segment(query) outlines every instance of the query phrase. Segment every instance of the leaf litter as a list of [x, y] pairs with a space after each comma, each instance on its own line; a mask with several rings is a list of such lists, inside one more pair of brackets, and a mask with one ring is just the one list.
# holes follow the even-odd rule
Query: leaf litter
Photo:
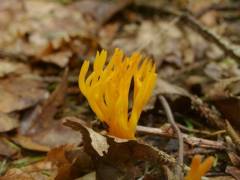
[[[239, 125], [239, 52], [239, 37], [237, 29], [239, 29], [238, 12], [239, 3], [234, 1], [178, 1], [171, 3], [167, 1], [118, 0], [114, 1], [94, 0], [89, 1], [81, 0], [52, 1], [38, 0], [1, 0], [0, 5], [0, 118], [0, 148], [1, 162], [0, 167], [1, 179], [57, 179], [61, 180], [84, 179], [181, 179], [176, 169], [181, 167], [181, 173], [187, 174], [193, 155], [214, 156], [215, 160], [213, 167], [206, 175], [209, 179], [239, 179], [240, 150]], [[108, 135], [108, 129], [107, 125], [96, 120], [97, 118], [78, 89], [77, 81], [79, 72], [84, 59], [89, 59], [91, 68], [93, 57], [97, 50], [106, 49], [111, 54], [115, 48], [120, 48], [129, 55], [138, 50], [146, 57], [151, 57], [156, 64], [158, 76], [156, 85], [150, 101], [144, 108], [137, 127], [136, 139], [132, 140], [121, 139]], [[182, 154], [178, 148], [179, 138], [176, 134], [161, 103], [162, 95], [166, 99], [175, 120], [175, 124], [181, 132], [184, 144]], [[180, 155], [184, 158], [183, 164], [178, 164]], [[133, 96], [133, 88], [131, 84], [129, 97]], [[130, 100], [129, 113], [133, 104]]]

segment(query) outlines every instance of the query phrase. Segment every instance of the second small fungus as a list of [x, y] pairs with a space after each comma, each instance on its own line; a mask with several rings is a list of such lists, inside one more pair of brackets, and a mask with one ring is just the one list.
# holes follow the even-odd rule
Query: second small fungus
[[201, 163], [202, 157], [199, 155], [195, 155], [192, 160], [190, 169], [186, 177], [185, 176], [185, 180], [201, 180], [201, 177], [205, 175], [206, 174], [208, 170], [210, 170], [212, 166], [214, 161], [214, 157], [211, 156], [206, 159]]

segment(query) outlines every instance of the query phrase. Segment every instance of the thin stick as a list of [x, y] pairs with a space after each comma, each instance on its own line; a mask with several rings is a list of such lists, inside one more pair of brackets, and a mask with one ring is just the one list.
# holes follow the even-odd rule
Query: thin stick
[[169, 122], [172, 126], [177, 135], [177, 136], [179, 143], [179, 150], [178, 157], [179, 155], [178, 159], [180, 166], [177, 166], [177, 174], [179, 178], [179, 179], [183, 179], [183, 175], [181, 167], [183, 166], [183, 150], [184, 152], [183, 136], [174, 119], [172, 112], [168, 103], [166, 99], [162, 96], [160, 96], [160, 100], [164, 109], [166, 113], [167, 118]]
[[[205, 148], [209, 148], [218, 150], [222, 150], [226, 149], [226, 148], [223, 141], [215, 141], [201, 138], [190, 136], [186, 134], [182, 133], [184, 141], [188, 144], [193, 147], [195, 146]], [[137, 132], [142, 133], [154, 135], [170, 138], [176, 138], [176, 136], [170, 132], [165, 131], [159, 128], [142, 126], [138, 125], [137, 128]]]

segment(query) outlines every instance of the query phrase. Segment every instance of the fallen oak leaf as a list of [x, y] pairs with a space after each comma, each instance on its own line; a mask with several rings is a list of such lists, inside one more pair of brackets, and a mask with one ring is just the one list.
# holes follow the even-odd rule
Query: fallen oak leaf
[[[122, 176], [133, 178], [134, 176], [131, 171], [134, 161], [138, 161], [140, 160], [149, 162], [159, 167], [164, 164], [165, 165], [172, 166], [176, 164], [176, 160], [172, 157], [166, 153], [148, 145], [143, 143], [141, 143], [135, 140], [131, 140], [121, 139], [109, 136], [104, 136], [95, 132], [91, 129], [87, 127], [77, 119], [65, 118], [63, 124], [77, 131], [80, 131], [83, 137], [83, 142], [85, 151], [91, 156], [95, 166], [96, 167], [97, 177], [102, 178], [105, 176], [105, 180], [109, 176], [109, 172], [113, 176], [121, 177]], [[102, 146], [101, 142], [96, 143], [95, 136], [102, 136], [103, 144], [108, 144], [108, 146]], [[100, 168], [107, 168], [106, 172]]]
[[71, 144], [75, 146], [79, 145], [82, 141], [82, 137], [81, 134], [78, 133], [70, 128], [63, 125], [62, 126], [61, 120], [58, 120], [50, 125], [53, 127], [50, 127], [39, 132], [33, 135], [30, 136], [32, 136], [32, 140], [38, 143], [43, 144], [51, 148], [59, 147], [59, 146], [67, 144]]
[[[88, 128], [89, 134], [89, 136], [91, 140], [91, 145], [95, 151], [96, 151], [99, 156], [102, 156], [107, 153], [109, 148], [109, 144], [107, 142], [106, 138], [93, 130], [90, 128]], [[64, 123], [66, 119], [70, 119], [71, 121], [76, 122], [84, 126], [85, 127], [87, 127], [85, 122], [77, 118], [73, 117], [68, 117], [63, 119], [63, 125], [66, 125]], [[67, 126], [67, 125], [65, 126], [72, 128], [74, 130], [78, 130], [80, 129], [75, 129], [71, 126]]]
[[88, 129], [90, 138], [92, 140], [91, 143], [91, 144], [94, 149], [99, 154], [97, 155], [104, 156], [104, 154], [108, 152], [109, 144], [107, 143], [107, 139], [103, 136], [102, 136], [91, 129], [90, 128]]

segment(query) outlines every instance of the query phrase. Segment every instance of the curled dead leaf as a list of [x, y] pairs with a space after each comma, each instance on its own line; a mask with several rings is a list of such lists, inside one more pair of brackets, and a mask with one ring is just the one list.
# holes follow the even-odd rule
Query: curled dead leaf
[[12, 78], [8, 78], [0, 81], [0, 100], [1, 98], [0, 105], [0, 112], [6, 113], [10, 113], [11, 112], [25, 109], [35, 105], [44, 99], [48, 96], [48, 92], [44, 89], [44, 85], [42, 82], [25, 78], [18, 77], [14, 77]]
[[135, 177], [134, 173], [136, 170], [133, 165], [137, 161], [141, 160], [145, 162], [149, 162], [159, 167], [164, 164], [171, 166], [176, 164], [176, 160], [171, 156], [166, 153], [148, 145], [134, 140], [122, 140], [107, 136], [103, 136], [82, 124], [81, 122], [75, 118], [74, 119], [68, 118], [64, 118], [63, 124], [72, 128], [73, 129], [81, 132], [83, 136], [83, 142], [85, 151], [91, 156], [94, 162], [96, 169], [97, 177], [100, 179], [114, 179], [118, 177], [133, 178]]

